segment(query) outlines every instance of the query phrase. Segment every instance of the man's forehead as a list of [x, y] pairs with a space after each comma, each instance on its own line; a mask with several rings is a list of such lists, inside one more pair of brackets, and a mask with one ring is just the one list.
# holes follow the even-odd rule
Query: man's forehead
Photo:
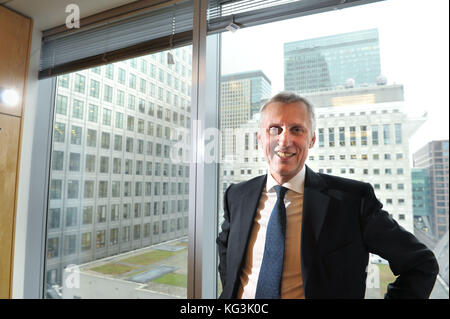
[[274, 111], [283, 111], [283, 109], [285, 110], [289, 108], [294, 108], [294, 107], [302, 110], [306, 110], [307, 108], [306, 104], [304, 102], [300, 101], [292, 102], [287, 102], [289, 103], [276, 101], [274, 102], [272, 102], [266, 105], [266, 110], [268, 110], [270, 109]]
[[263, 122], [266, 123], [277, 123], [284, 124], [289, 123], [296, 124], [302, 124], [307, 117], [305, 117], [307, 114], [307, 109], [306, 105], [302, 102], [286, 103], [278, 102], [274, 102], [267, 105], [264, 111]]

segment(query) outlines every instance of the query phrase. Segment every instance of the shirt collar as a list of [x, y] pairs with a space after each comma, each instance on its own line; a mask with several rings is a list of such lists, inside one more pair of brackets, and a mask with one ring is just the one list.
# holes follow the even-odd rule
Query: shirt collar
[[[281, 185], [282, 186], [287, 188], [297, 193], [302, 194], [303, 194], [304, 188], [305, 176], [306, 170], [306, 166], [304, 165], [302, 169], [292, 178], [288, 181]], [[277, 181], [273, 178], [270, 172], [267, 175], [266, 190], [269, 191], [273, 190], [273, 186], [278, 185], [279, 185]]]

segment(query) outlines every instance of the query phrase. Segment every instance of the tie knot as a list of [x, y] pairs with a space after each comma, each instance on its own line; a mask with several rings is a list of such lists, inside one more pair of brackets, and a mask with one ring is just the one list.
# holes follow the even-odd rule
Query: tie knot
[[288, 188], [287, 188], [279, 185], [275, 185], [274, 188], [275, 192], [276, 190], [277, 195], [277, 199], [285, 200], [284, 199], [284, 197], [286, 193], [288, 190]]

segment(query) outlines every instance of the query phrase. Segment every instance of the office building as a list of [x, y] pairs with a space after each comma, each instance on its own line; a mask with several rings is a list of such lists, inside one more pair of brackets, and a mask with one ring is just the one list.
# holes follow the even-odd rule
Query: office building
[[413, 155], [413, 167], [422, 168], [426, 170], [430, 180], [431, 188], [431, 218], [432, 234], [439, 239], [448, 231], [449, 213], [449, 140], [440, 140], [438, 141], [431, 141], [418, 150]]
[[284, 44], [284, 86], [286, 90], [292, 91], [300, 94], [304, 93], [335, 89], [339, 87], [350, 86], [358, 87], [375, 84], [381, 73], [378, 29], [365, 30], [297, 41]]
[[[425, 118], [408, 118], [403, 99], [403, 86], [384, 87], [375, 85], [370, 87], [347, 89], [313, 93], [305, 96], [308, 100], [324, 102], [315, 105], [317, 125], [315, 146], [311, 149], [306, 164], [317, 172], [340, 176], [370, 183], [374, 188], [376, 195], [390, 214], [407, 230], [413, 232], [413, 209], [409, 149], [409, 139], [412, 135], [425, 120]], [[221, 171], [222, 191], [225, 191], [229, 184], [246, 180], [259, 175], [267, 173], [267, 166], [262, 151], [258, 149], [256, 134], [258, 127], [258, 114], [241, 129], [240, 133], [241, 141], [236, 152], [239, 156], [239, 161], [223, 164]], [[385, 91], [388, 96], [380, 97], [381, 103], [370, 103], [354, 104], [355, 96], [381, 96]], [[339, 107], [328, 104], [333, 96], [339, 97]], [[349, 105], [345, 106], [345, 100], [349, 101]], [[393, 99], [390, 103], [389, 96]]]
[[431, 195], [431, 186], [430, 179], [428, 174], [428, 170], [424, 168], [411, 168], [411, 175], [413, 203], [413, 213], [415, 221], [415, 228], [427, 232], [431, 231], [432, 202]]
[[271, 95], [271, 81], [261, 70], [225, 75], [221, 77], [220, 106], [220, 127], [222, 131], [222, 156], [226, 155], [235, 154], [236, 150], [236, 136], [234, 130], [239, 128], [250, 120], [254, 114], [258, 113], [263, 101], [267, 100]]
[[57, 81], [48, 214], [47, 239], [46, 281], [48, 285], [61, 285], [62, 271], [69, 264], [79, 264], [141, 248], [186, 235], [188, 224], [189, 164], [171, 162], [171, 148], [182, 134], [189, 135], [190, 115], [191, 54], [188, 47], [174, 50], [175, 64], [167, 64], [166, 52], [159, 53], [59, 76]]

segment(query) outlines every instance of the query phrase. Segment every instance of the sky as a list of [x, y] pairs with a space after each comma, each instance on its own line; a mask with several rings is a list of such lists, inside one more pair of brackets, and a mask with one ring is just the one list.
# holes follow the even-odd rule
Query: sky
[[410, 152], [414, 152], [431, 140], [448, 139], [449, 131], [449, 1], [445, 0], [387, 0], [371, 4], [359, 6], [272, 23], [250, 28], [243, 28], [234, 33], [228, 32], [222, 34], [222, 49], [221, 62], [222, 74], [234, 73], [261, 69], [271, 80], [273, 94], [283, 90], [283, 44], [289, 42], [360, 30], [377, 28], [379, 32], [380, 57], [382, 74], [387, 77], [388, 84], [404, 84], [405, 105], [411, 117], [419, 116], [427, 112], [427, 120], [410, 139]]

